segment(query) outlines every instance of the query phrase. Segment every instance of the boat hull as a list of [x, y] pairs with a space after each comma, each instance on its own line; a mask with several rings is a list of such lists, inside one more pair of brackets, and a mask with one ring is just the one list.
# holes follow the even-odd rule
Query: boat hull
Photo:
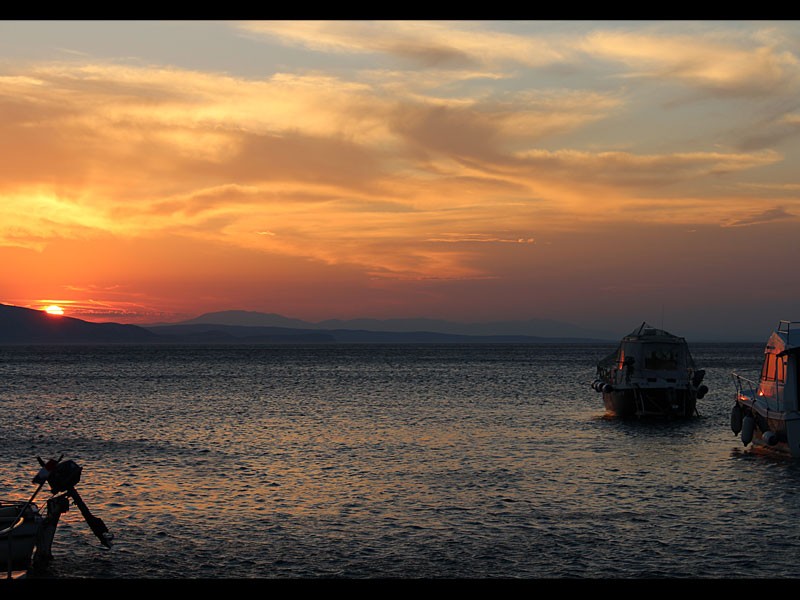
[[688, 390], [669, 388], [625, 388], [602, 392], [606, 413], [612, 416], [621, 417], [644, 417], [648, 416], [676, 418], [688, 418], [696, 415], [696, 395]]
[[795, 411], [787, 412], [770, 411], [755, 402], [738, 398], [736, 404], [741, 411], [742, 419], [749, 416], [752, 420], [752, 432], [746, 438], [743, 431], [742, 436], [742, 441], [745, 446], [750, 445], [795, 458], [800, 458], [800, 413]]
[[26, 509], [23, 523], [11, 530], [7, 531], [15, 522], [19, 513], [19, 504], [0, 504], [0, 531], [5, 531], [0, 537], [0, 567], [2, 571], [26, 569], [30, 566], [43, 520], [38, 511], [31, 508]]

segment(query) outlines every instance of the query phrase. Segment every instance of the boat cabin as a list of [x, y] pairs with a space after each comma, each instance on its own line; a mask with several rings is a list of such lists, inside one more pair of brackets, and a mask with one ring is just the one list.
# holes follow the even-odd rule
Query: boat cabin
[[639, 328], [623, 338], [611, 360], [606, 359], [606, 372], [611, 371], [611, 379], [614, 384], [627, 383], [634, 379], [653, 383], [659, 380], [664, 380], [669, 383], [685, 380], [689, 378], [695, 366], [685, 339], [643, 323]]
[[798, 403], [798, 357], [800, 353], [800, 322], [781, 321], [778, 327], [771, 335], [765, 347], [757, 394], [759, 402], [763, 402], [767, 410], [784, 412], [800, 410]]

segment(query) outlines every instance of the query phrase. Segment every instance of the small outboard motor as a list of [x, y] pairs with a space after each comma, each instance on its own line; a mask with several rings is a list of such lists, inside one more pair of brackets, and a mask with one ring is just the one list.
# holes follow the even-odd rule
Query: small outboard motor
[[[75, 488], [81, 477], [82, 467], [72, 460], [62, 461], [49, 460], [46, 464], [40, 457], [41, 471], [34, 477], [33, 481], [41, 486], [45, 481], [49, 483], [54, 497], [62, 493], [74, 502], [92, 531], [105, 547], [110, 548], [114, 537], [101, 519], [93, 515]], [[66, 512], [68, 504], [59, 507], [59, 512]]]
[[78, 464], [71, 460], [61, 462], [57, 465], [54, 471], [52, 471], [47, 479], [54, 494], [74, 488], [80, 480], [82, 469]]

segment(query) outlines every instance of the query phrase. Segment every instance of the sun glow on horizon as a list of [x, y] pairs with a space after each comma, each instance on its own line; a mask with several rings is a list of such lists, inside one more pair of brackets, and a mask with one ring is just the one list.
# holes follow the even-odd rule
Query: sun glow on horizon
[[60, 316], [64, 314], [63, 308], [57, 305], [49, 305], [44, 309], [47, 314], [52, 315]]

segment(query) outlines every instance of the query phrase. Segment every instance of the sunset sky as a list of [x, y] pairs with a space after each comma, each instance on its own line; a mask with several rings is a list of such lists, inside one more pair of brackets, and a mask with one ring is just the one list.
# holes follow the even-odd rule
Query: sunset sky
[[538, 318], [558, 320], [625, 334], [645, 320], [691, 339], [701, 335], [763, 340], [779, 319], [800, 320], [800, 21], [381, 21], [0, 21], [0, 303], [41, 309], [54, 304], [82, 320], [145, 323], [184, 320], [205, 312], [234, 309], [276, 313], [300, 319], [425, 317], [467, 322]]

